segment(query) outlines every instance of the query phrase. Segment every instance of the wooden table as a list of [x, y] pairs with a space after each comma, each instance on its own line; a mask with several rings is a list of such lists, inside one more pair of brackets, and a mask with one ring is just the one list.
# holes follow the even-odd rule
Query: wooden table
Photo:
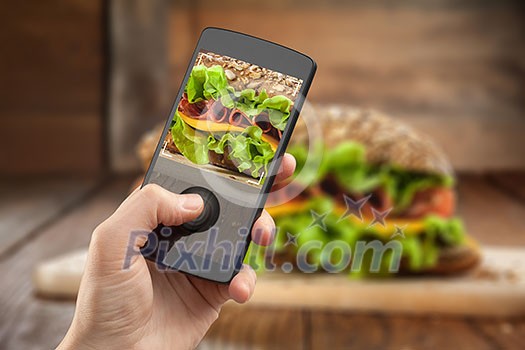
[[[110, 214], [125, 196], [133, 180], [129, 177], [94, 180], [70, 179], [4, 181], [0, 188], [0, 273], [3, 277], [0, 286], [0, 349], [48, 349], [56, 345], [65, 333], [73, 314], [74, 306], [73, 302], [44, 300], [32, 294], [31, 272], [36, 262], [88, 245], [92, 229]], [[230, 348], [341, 349], [345, 348], [382, 349], [423, 349], [444, 348], [467, 349], [521, 349], [525, 347], [525, 317], [517, 319], [395, 315], [298, 309], [280, 309], [227, 306], [200, 346], [203, 349]], [[525, 245], [525, 174], [478, 175], [461, 176], [459, 185], [460, 213], [465, 218], [469, 231], [482, 242], [493, 245]]]

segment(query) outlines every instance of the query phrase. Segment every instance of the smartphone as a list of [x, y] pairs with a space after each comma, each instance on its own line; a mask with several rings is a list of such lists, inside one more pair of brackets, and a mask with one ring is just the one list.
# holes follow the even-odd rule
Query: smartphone
[[142, 185], [153, 183], [175, 193], [197, 193], [204, 199], [204, 210], [195, 220], [176, 227], [158, 226], [150, 235], [141, 253], [147, 258], [156, 262], [158, 267], [172, 269], [213, 281], [227, 283], [239, 272], [250, 241], [250, 233], [254, 223], [261, 213], [316, 70], [316, 63], [306, 55], [280, 45], [244, 34], [217, 28], [206, 28], [201, 34]]

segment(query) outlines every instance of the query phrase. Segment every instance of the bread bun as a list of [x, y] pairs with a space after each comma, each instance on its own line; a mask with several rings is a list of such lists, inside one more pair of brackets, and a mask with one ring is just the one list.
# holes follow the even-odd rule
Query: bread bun
[[[342, 106], [326, 106], [318, 105], [313, 108], [305, 109], [303, 113], [315, 113], [316, 115], [304, 119], [318, 118], [321, 122], [324, 141], [327, 147], [331, 148], [344, 141], [354, 141], [365, 145], [367, 161], [373, 164], [389, 164], [397, 166], [403, 169], [419, 172], [452, 175], [452, 169], [448, 159], [439, 147], [431, 141], [429, 137], [418, 132], [405, 124], [374, 110], [365, 110]], [[299, 122], [294, 132], [291, 142], [293, 144], [308, 142], [305, 122]]]
[[466, 241], [464, 245], [457, 246], [443, 249], [440, 253], [438, 261], [436, 265], [430, 269], [426, 270], [425, 273], [443, 275], [455, 274], [468, 271], [480, 263], [481, 259], [481, 252], [478, 243], [471, 237], [467, 236]]
[[162, 133], [164, 128], [164, 124], [158, 124], [151, 130], [145, 133], [141, 138], [136, 148], [136, 153], [141, 163], [143, 169], [145, 172], [148, 168]]

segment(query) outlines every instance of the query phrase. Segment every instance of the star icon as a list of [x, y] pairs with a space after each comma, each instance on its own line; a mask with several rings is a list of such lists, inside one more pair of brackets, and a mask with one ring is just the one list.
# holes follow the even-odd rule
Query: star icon
[[359, 220], [363, 221], [362, 213], [361, 210], [366, 203], [370, 198], [372, 196], [371, 194], [356, 201], [355, 201], [351, 198], [345, 194], [343, 194], [344, 202], [345, 200], [346, 210], [339, 220], [340, 221], [351, 215], [353, 215], [359, 219]]
[[326, 218], [328, 214], [329, 213], [319, 214], [315, 211], [311, 209], [310, 212], [312, 216], [313, 220], [311, 224], [307, 227], [309, 228], [313, 228], [312, 227], [318, 226], [324, 231], [326, 231], [326, 225], [324, 221]]
[[287, 240], [284, 246], [292, 245], [297, 247], [297, 236], [299, 235], [293, 235], [289, 232], [286, 232], [287, 238]]
[[386, 216], [389, 214], [392, 209], [392, 208], [386, 210], [382, 212], [379, 211], [374, 208], [372, 208], [372, 213], [374, 217], [372, 221], [368, 226], [369, 227], [370, 227], [376, 224], [376, 223], [381, 225], [384, 227], [386, 227], [385, 220]]
[[406, 224], [401, 227], [394, 225], [395, 227], [395, 231], [390, 237], [390, 239], [392, 239], [399, 236], [399, 237], [404, 238], [405, 238], [404, 230], [407, 226]]

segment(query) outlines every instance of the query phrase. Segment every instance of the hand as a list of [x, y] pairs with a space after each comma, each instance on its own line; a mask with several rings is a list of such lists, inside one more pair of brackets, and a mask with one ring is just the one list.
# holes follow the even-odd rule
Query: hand
[[[100, 348], [109, 349], [115, 348], [184, 349], [196, 347], [218, 315], [223, 304], [230, 298], [241, 304], [249, 300], [255, 288], [256, 278], [255, 272], [246, 264], [228, 285], [222, 285], [173, 271], [165, 272], [159, 271], [154, 264], [138, 254], [133, 256], [127, 269], [123, 269], [131, 232], [150, 232], [160, 223], [167, 225], [178, 225], [196, 218], [203, 209], [202, 197], [194, 194], [180, 195], [174, 194], [156, 185], [148, 185], [132, 193], [110, 217], [96, 228], [91, 239], [87, 263], [80, 287], [75, 314], [69, 330], [59, 347], [65, 349]], [[270, 244], [273, 238], [274, 224], [273, 220], [265, 210], [255, 224], [252, 233], [253, 242], [263, 245]], [[276, 182], [282, 181], [292, 175], [296, 163], [292, 156], [285, 155]], [[137, 249], [143, 246], [147, 239], [147, 234], [134, 239]]]

